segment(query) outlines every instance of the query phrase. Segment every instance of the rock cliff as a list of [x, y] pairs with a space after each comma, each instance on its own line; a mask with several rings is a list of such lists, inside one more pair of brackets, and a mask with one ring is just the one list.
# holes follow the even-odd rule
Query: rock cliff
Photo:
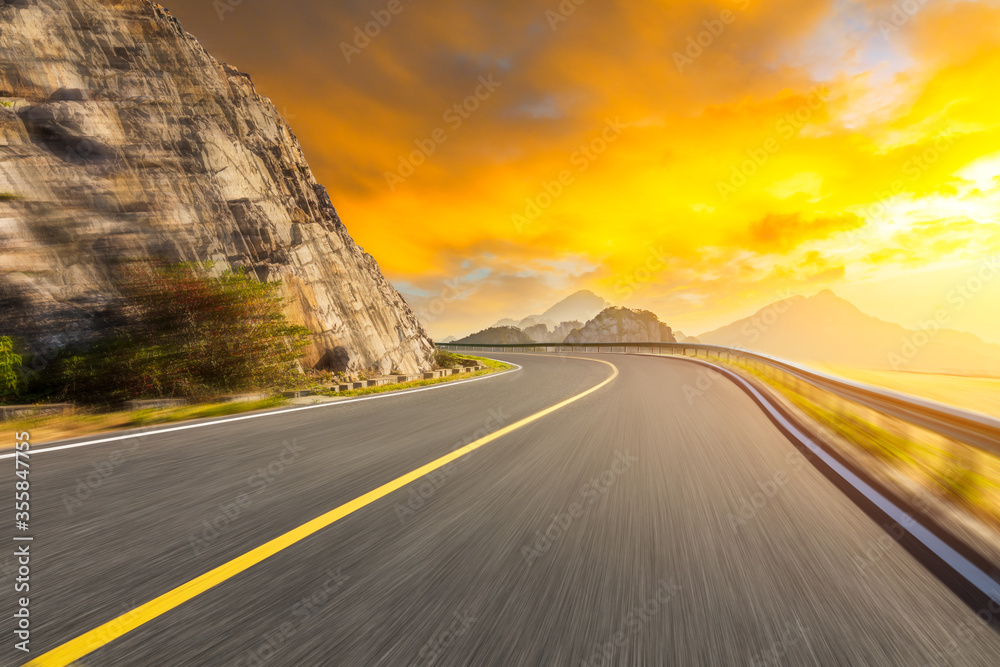
[[604, 310], [582, 327], [571, 332], [565, 339], [565, 343], [606, 343], [629, 342], [661, 342], [670, 343], [677, 342], [670, 327], [660, 321], [656, 315], [650, 311], [611, 307]]
[[404, 300], [382, 275], [374, 259], [353, 242], [323, 187], [316, 182], [295, 137], [270, 101], [257, 93], [249, 76], [212, 58], [166, 9], [143, 0], [10, 0], [0, 4], [0, 334], [21, 335], [33, 350], [51, 351], [73, 338], [85, 341], [101, 331], [102, 315], [115, 300], [110, 268], [118, 258], [150, 256], [173, 262], [214, 261], [217, 270], [242, 266], [264, 280], [282, 280], [290, 319], [316, 332], [305, 359], [308, 365], [339, 370], [379, 369], [409, 372], [428, 367], [433, 346]]
[[544, 324], [535, 324], [524, 329], [524, 333], [535, 342], [542, 343], [561, 343], [565, 340], [566, 336], [574, 330], [583, 326], [582, 322], [575, 320], [573, 321], [563, 322], [556, 326], [550, 331], [548, 327]]

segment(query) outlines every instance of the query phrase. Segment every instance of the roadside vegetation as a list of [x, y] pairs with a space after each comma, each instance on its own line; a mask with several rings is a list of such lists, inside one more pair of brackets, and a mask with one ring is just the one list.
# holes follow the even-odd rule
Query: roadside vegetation
[[[235, 414], [280, 408], [290, 405], [290, 401], [279, 394], [257, 400], [240, 402], [221, 402], [213, 401], [185, 406], [149, 409], [125, 412], [119, 411], [97, 411], [85, 408], [70, 415], [40, 415], [5, 421], [3, 427], [18, 431], [30, 431], [34, 442], [39, 443], [124, 429], [132, 429], [183, 421], [223, 417]], [[400, 383], [339, 393], [330, 392], [319, 386], [313, 386], [314, 395], [297, 401], [311, 401], [337, 400], [367, 395], [384, 393], [434, 385], [477, 377], [511, 369], [510, 365], [489, 359], [453, 354], [455, 358], [448, 360], [456, 365], [447, 367], [485, 365], [485, 369], [477, 372], [438, 378]]]
[[122, 298], [106, 337], [84, 349], [67, 350], [50, 364], [38, 382], [35, 390], [46, 398], [112, 406], [124, 400], [166, 398], [205, 400], [217, 395], [277, 388], [293, 382], [301, 375], [297, 361], [311, 333], [304, 327], [289, 323], [283, 314], [279, 282], [261, 282], [241, 272], [228, 271], [217, 277], [210, 274], [210, 265], [183, 264], [177, 265], [129, 262], [118, 267], [117, 286]]
[[15, 353], [13, 341], [10, 337], [0, 337], [0, 400], [10, 395], [17, 395], [20, 382], [19, 383], [18, 369], [22, 366], [23, 359], [21, 355]]
[[133, 429], [183, 421], [221, 417], [241, 413], [278, 408], [287, 404], [287, 400], [280, 396], [272, 396], [257, 401], [221, 403], [213, 402], [169, 408], [139, 410], [135, 411], [96, 412], [84, 409], [70, 415], [46, 415], [32, 416], [2, 422], [5, 428], [16, 432], [27, 431], [31, 433], [33, 442], [37, 444], [62, 439], [86, 436], [124, 429]]
[[834, 375], [918, 397], [932, 400], [942, 403], [996, 417], [1000, 417], [1000, 377], [963, 375], [921, 372], [861, 369], [832, 365], [820, 365], [819, 368]]
[[890, 476], [908, 480], [907, 487], [912, 489], [914, 483], [934, 497], [957, 504], [996, 527], [1000, 525], [1000, 460], [964, 444], [952, 441], [913, 425], [879, 414], [862, 406], [838, 399], [835, 406], [825, 405], [819, 390], [815, 393], [802, 389], [782, 375], [775, 377], [747, 364], [728, 361], [731, 365], [771, 386], [808, 416], [856, 448], [855, 452], [844, 452], [856, 459], [857, 455], [868, 456], [868, 461], [891, 472]]
[[[309, 391], [319, 401], [421, 387], [495, 372], [511, 366], [485, 359], [438, 351], [433, 361], [438, 369], [486, 365], [483, 371], [335, 393], [330, 386], [351, 380], [344, 374], [302, 370], [299, 360], [312, 332], [285, 319], [279, 282], [261, 282], [239, 271], [229, 271], [214, 276], [210, 264], [169, 264], [135, 260], [118, 266], [116, 280], [120, 301], [107, 317], [106, 335], [87, 346], [69, 346], [53, 359], [36, 359], [18, 349], [17, 341], [0, 335], [0, 405], [39, 405], [68, 402], [75, 404], [74, 414], [41, 415], [4, 422], [13, 429], [32, 430], [37, 442], [92, 433], [274, 408], [288, 404], [281, 391]], [[125, 400], [183, 399], [187, 405], [121, 412]], [[357, 379], [372, 379], [373, 373], [359, 373]], [[250, 400], [233, 400], [233, 396], [251, 394]]]
[[342, 397], [350, 397], [389, 392], [439, 384], [472, 378], [512, 369], [511, 365], [486, 358], [453, 354], [448, 352], [438, 351], [437, 355], [447, 354], [454, 358], [454, 366], [443, 365], [438, 361], [438, 368], [453, 368], [461, 366], [470, 367], [480, 365], [487, 366], [484, 370], [475, 372], [438, 378], [416, 380], [408, 382], [361, 389], [335, 394], [327, 391], [327, 395], [334, 395]]

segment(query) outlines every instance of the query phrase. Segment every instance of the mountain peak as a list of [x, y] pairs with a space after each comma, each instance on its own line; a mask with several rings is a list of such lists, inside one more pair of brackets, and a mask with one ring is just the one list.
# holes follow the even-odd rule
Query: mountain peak
[[576, 320], [587, 322], [611, 304], [591, 291], [585, 289], [574, 292], [544, 312], [539, 319], [550, 320], [557, 322]]
[[[779, 357], [808, 362], [820, 362], [852, 367], [943, 372], [1000, 372], [1000, 346], [988, 344], [963, 333], [941, 328], [931, 332], [910, 330], [900, 324], [884, 321], [860, 310], [857, 306], [827, 288], [810, 297], [794, 296], [768, 305], [746, 318], [698, 336], [705, 343], [752, 349]], [[925, 340], [924, 345], [916, 346], [914, 340]]]
[[609, 306], [581, 328], [575, 329], [565, 339], [565, 343], [651, 342], [677, 342], [670, 327], [660, 321], [652, 311]]
[[826, 287], [826, 289], [821, 290], [808, 299], [825, 300], [833, 300], [846, 303], [850, 303], [840, 297], [830, 289]]

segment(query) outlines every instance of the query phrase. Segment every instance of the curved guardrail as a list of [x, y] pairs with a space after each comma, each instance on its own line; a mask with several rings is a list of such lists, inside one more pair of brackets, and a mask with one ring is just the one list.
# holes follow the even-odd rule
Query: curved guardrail
[[766, 355], [736, 348], [699, 344], [667, 343], [514, 344], [502, 345], [487, 345], [463, 343], [441, 343], [436, 345], [440, 349], [455, 351], [506, 352], [542, 351], [547, 352], [588, 352], [702, 357], [707, 359], [744, 360], [779, 370], [823, 390], [859, 404], [1000, 457], [1000, 420], [984, 415], [825, 374], [794, 363]]

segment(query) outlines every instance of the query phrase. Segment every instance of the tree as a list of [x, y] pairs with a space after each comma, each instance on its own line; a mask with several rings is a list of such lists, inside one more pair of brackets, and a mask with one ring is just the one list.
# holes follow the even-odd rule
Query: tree
[[22, 356], [14, 352], [14, 344], [10, 337], [4, 336], [0, 338], [0, 398], [5, 398], [10, 395], [15, 395], [19, 394], [19, 383], [18, 370], [22, 364]]
[[135, 398], [178, 397], [201, 397], [228, 392], [277, 387], [292, 380], [300, 371], [298, 359], [312, 332], [285, 320], [279, 282], [261, 282], [241, 271], [226, 271], [220, 276], [210, 275], [211, 264], [168, 264], [142, 261], [125, 263], [119, 266], [117, 283], [122, 299], [112, 334], [85, 353], [67, 356], [61, 366], [66, 393], [88, 400], [114, 401]]

